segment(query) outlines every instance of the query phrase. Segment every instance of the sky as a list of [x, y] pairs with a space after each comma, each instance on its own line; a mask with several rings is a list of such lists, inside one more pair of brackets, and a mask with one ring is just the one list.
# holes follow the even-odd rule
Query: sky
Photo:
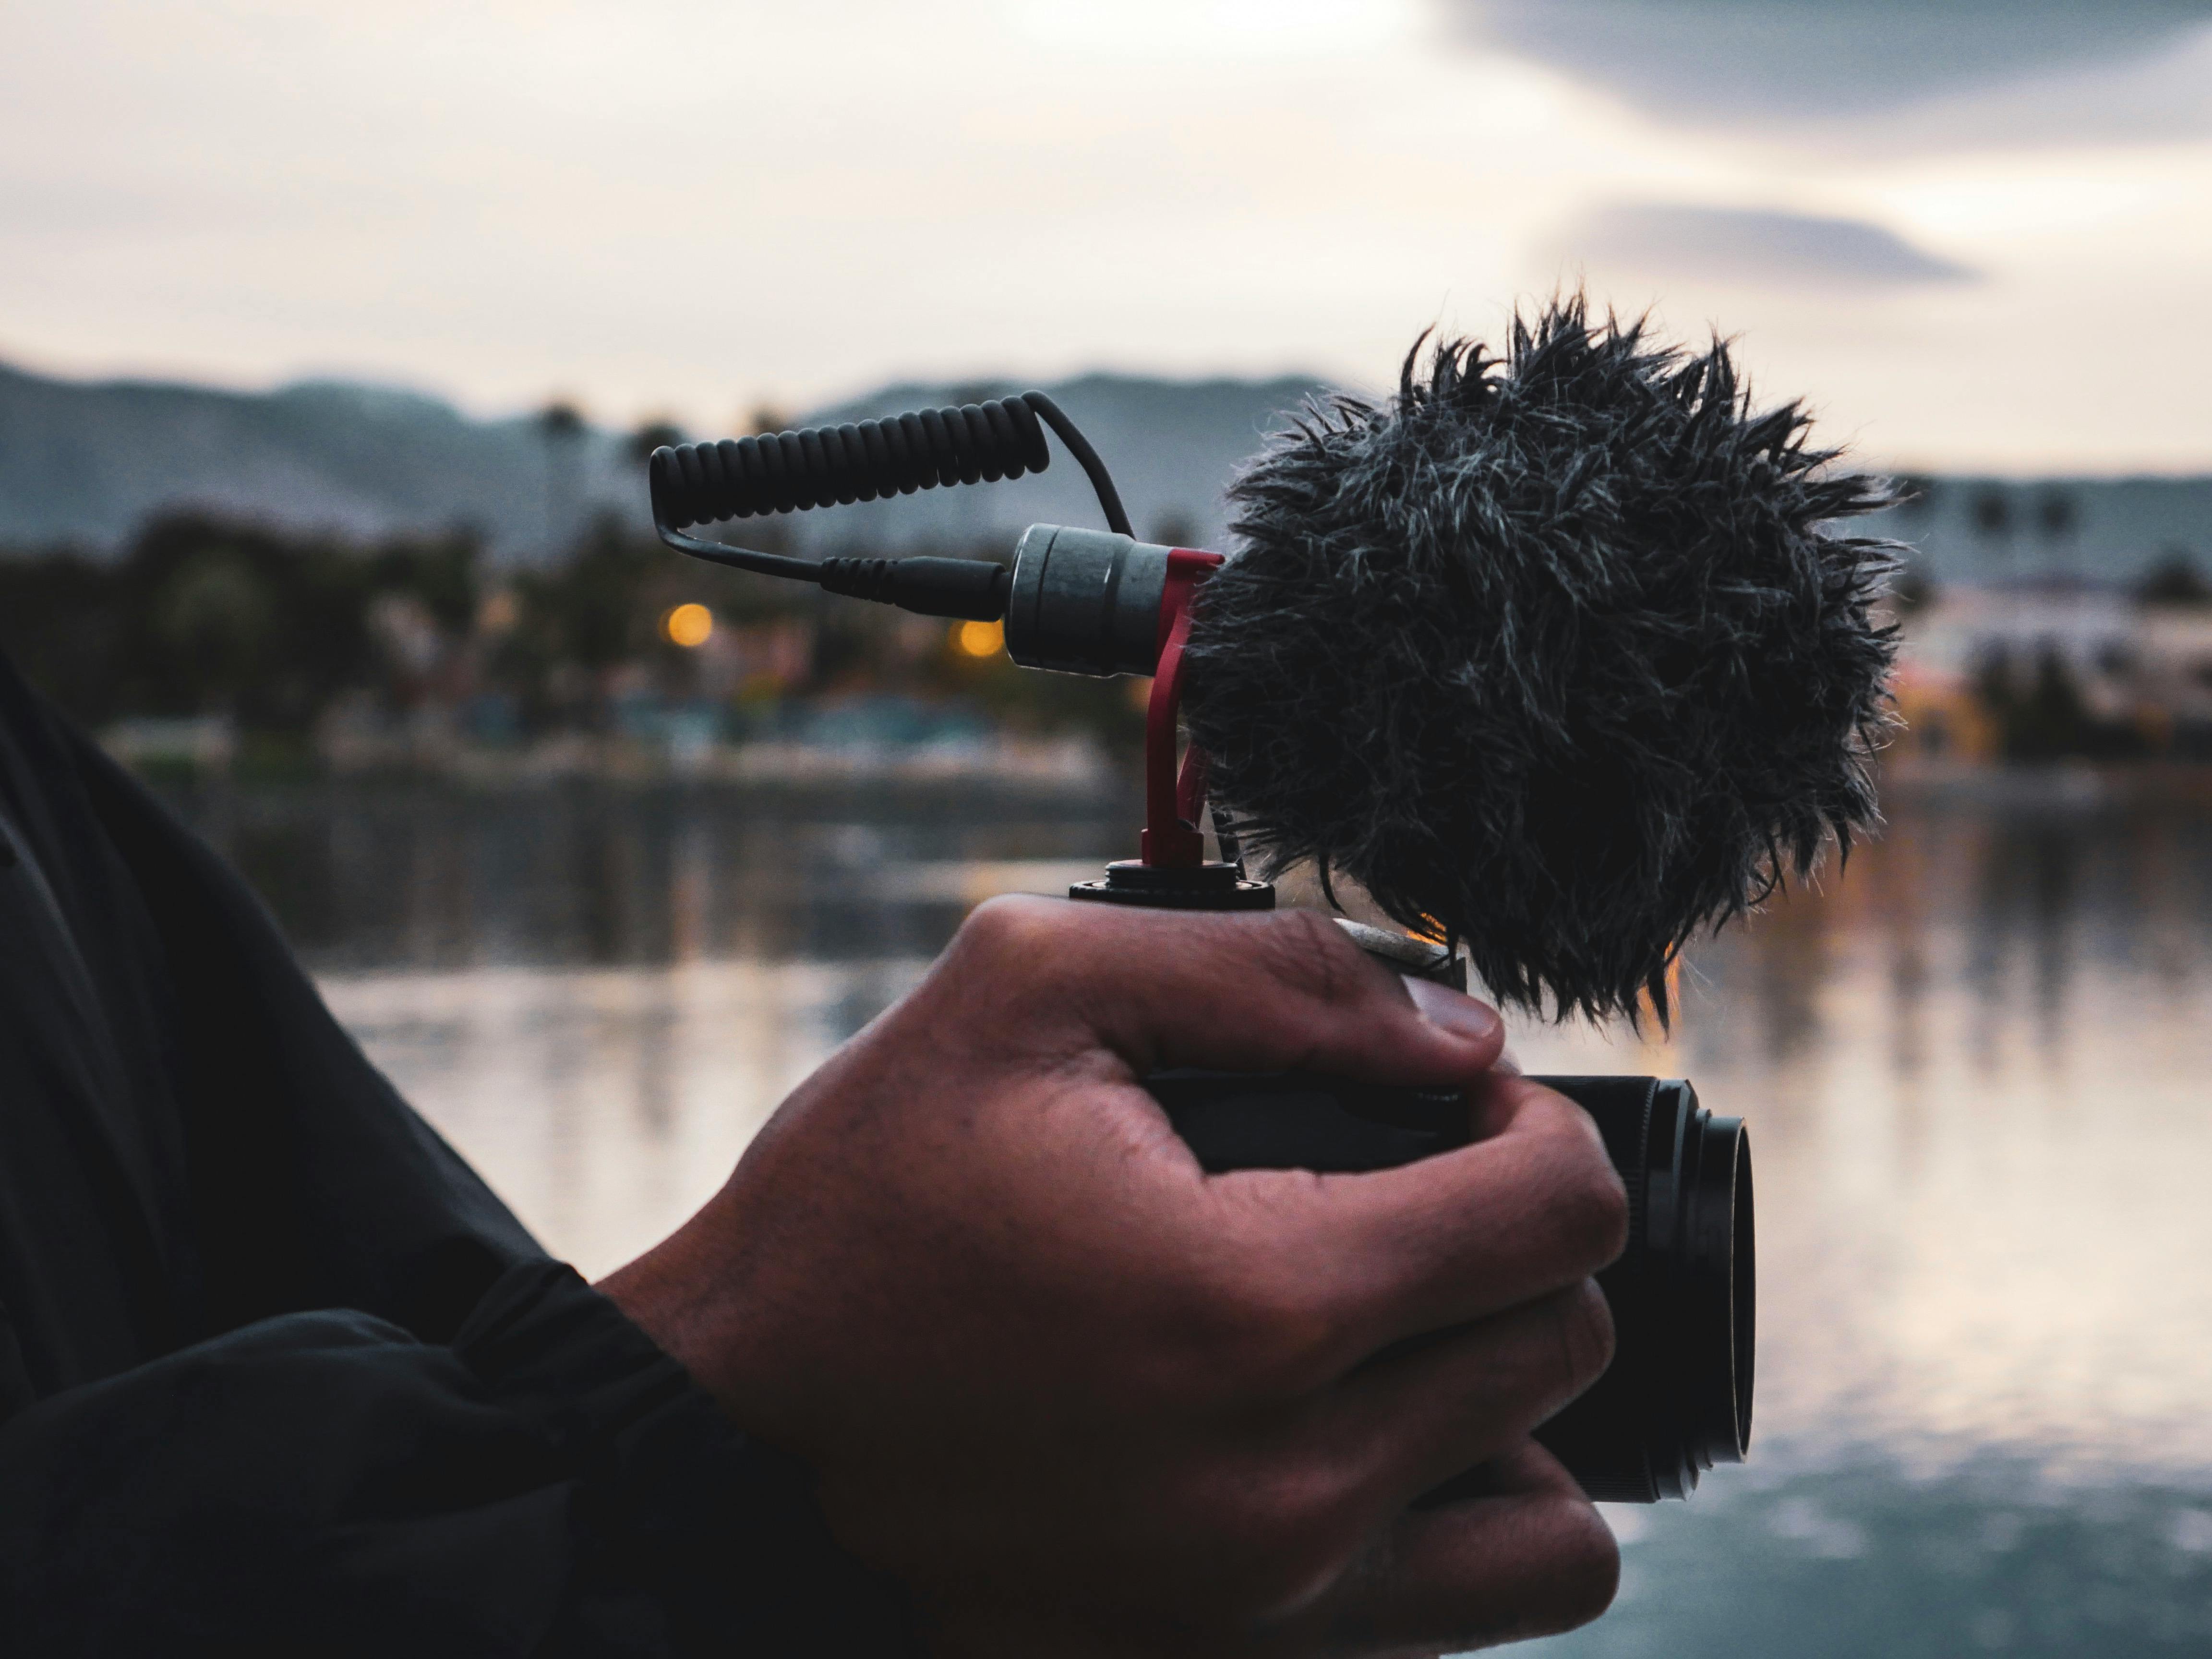
[[151, 375], [250, 387], [331, 374], [422, 387], [488, 414], [568, 396], [608, 424], [666, 414], [701, 434], [728, 429], [757, 405], [805, 410], [897, 378], [1053, 377], [1096, 368], [1180, 375], [1309, 374], [1386, 389], [1413, 338], [1430, 326], [1496, 339], [1512, 307], [1571, 283], [1683, 339], [1733, 336], [1763, 395], [1807, 398], [1828, 436], [1884, 465], [2022, 473], [2212, 471], [2212, 0], [380, 0], [374, 7], [276, 0], [20, 2], [0, 12], [0, 362], [69, 376]]

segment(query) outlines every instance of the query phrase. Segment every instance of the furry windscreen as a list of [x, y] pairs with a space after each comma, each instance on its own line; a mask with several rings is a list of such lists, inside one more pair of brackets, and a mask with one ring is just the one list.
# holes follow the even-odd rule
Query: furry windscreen
[[1808, 447], [1809, 417], [1797, 403], [1755, 412], [1723, 343], [1698, 356], [1651, 341], [1642, 324], [1592, 323], [1579, 296], [1516, 319], [1504, 360], [1462, 340], [1409, 355], [1397, 398], [1378, 407], [1344, 397], [1309, 409], [1231, 487], [1237, 550], [1196, 595], [1184, 701], [1190, 732], [1211, 754], [1212, 793], [1269, 873], [1313, 860], [1324, 882], [1349, 875], [1404, 927], [1465, 946], [1474, 971], [1503, 1000], [1554, 1015], [1668, 1014], [1667, 970], [1684, 943], [1812, 872], [1831, 834], [1842, 844], [1877, 821], [1867, 761], [1890, 720], [1885, 686], [1896, 646], [1873, 609], [1896, 549], [1834, 527], [1892, 500], [1882, 481], [1837, 471], [1838, 452]]

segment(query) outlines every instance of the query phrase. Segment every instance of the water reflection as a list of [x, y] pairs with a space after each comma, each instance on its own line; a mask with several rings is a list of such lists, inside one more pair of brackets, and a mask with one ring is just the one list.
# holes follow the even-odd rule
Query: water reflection
[[1687, 1510], [1620, 1513], [1625, 1540], [1623, 1585], [1613, 1613], [1589, 1630], [1532, 1648], [1551, 1659], [1960, 1659], [1986, 1652], [2103, 1658], [2212, 1652], [2212, 1505], [2203, 1489], [2155, 1480], [2056, 1485], [2033, 1465], [1988, 1455], [1935, 1474], [1873, 1457], [1777, 1479], [1754, 1475], [1724, 1490], [1709, 1486]]
[[[2212, 987], [2203, 944], [2212, 914], [2212, 815], [2199, 806], [2110, 805], [2026, 790], [2002, 797], [1895, 799], [1891, 833], [1824, 884], [1693, 952], [1671, 1035], [1521, 1026], [1514, 1046], [1531, 1069], [1652, 1071], [1693, 1076], [1707, 1104], [1747, 1118], [1761, 1164], [1760, 1436], [1751, 1466], [1712, 1475], [1694, 1504], [1626, 1516], [1630, 1572], [1620, 1614], [1558, 1648], [1597, 1655], [2212, 1652], [2212, 1275], [2211, 1162]], [[495, 797], [370, 793], [229, 799], [196, 810], [265, 891], [321, 975], [341, 1018], [554, 1247], [597, 1273], [653, 1240], [710, 1193], [780, 1096], [915, 979], [974, 902], [997, 890], [1055, 890], [1127, 848], [1127, 804], [568, 790]]]
[[1088, 877], [1105, 857], [1127, 855], [1132, 809], [1121, 800], [914, 787], [896, 793], [551, 786], [492, 794], [406, 787], [211, 793], [181, 802], [216, 846], [249, 872], [310, 964], [325, 972], [460, 969], [489, 965], [652, 965], [707, 959], [858, 961], [937, 951], [1007, 859], [1057, 860]]
[[473, 969], [332, 974], [324, 981], [334, 1009], [399, 1086], [487, 1175], [539, 1236], [589, 1274], [606, 1272], [661, 1237], [713, 1193], [775, 1103], [840, 1041], [903, 992], [927, 961], [919, 957], [849, 964], [699, 961], [649, 968], [489, 967]]

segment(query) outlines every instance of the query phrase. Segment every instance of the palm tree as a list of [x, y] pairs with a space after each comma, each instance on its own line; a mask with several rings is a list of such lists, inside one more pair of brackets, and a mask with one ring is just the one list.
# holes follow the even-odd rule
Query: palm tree
[[2008, 581], [2013, 574], [2010, 554], [2014, 520], [2010, 495], [2002, 486], [1989, 485], [1978, 491], [1971, 505], [1972, 520], [1978, 536], [1990, 550], [1986, 562], [1998, 569], [2001, 581]]
[[631, 459], [641, 463], [648, 459], [654, 451], [661, 447], [680, 445], [684, 441], [685, 434], [680, 427], [665, 418], [652, 418], [641, 422], [629, 436], [628, 447]]
[[558, 398], [548, 402], [536, 416], [536, 428], [545, 449], [548, 465], [546, 502], [546, 543], [549, 554], [557, 556], [574, 537], [580, 491], [577, 473], [578, 453], [589, 430], [581, 414], [574, 404]]
[[2061, 562], [2072, 544], [2079, 526], [2080, 513], [2076, 498], [2063, 486], [2051, 486], [2044, 492], [2036, 507], [2036, 523], [2045, 550], [2045, 563], [2047, 570]]

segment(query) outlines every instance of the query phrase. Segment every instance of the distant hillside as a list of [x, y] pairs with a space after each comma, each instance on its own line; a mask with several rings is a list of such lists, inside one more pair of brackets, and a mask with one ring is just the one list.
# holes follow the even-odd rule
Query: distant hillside
[[[502, 558], [538, 558], [595, 511], [611, 507], [641, 526], [646, 517], [642, 472], [619, 435], [592, 430], [564, 452], [558, 489], [549, 449], [530, 419], [474, 422], [439, 400], [412, 392], [354, 385], [311, 382], [260, 395], [143, 381], [70, 382], [0, 368], [0, 545], [22, 547], [70, 542], [108, 550], [160, 510], [193, 504], [300, 529], [327, 529], [361, 538], [474, 526]], [[1236, 464], [1256, 450], [1268, 425], [1316, 387], [1308, 380], [1179, 382], [1095, 374], [1047, 386], [1107, 459], [1140, 533], [1179, 523], [1196, 540], [1220, 538], [1220, 492]], [[786, 521], [797, 540], [811, 548], [864, 544], [891, 550], [1011, 535], [1036, 519], [1093, 522], [1097, 511], [1083, 474], [1057, 447], [1048, 472], [1010, 485], [933, 491], [898, 501], [822, 512]], [[896, 386], [805, 419], [846, 420], [1020, 390], [1011, 383]]]
[[[407, 392], [342, 383], [307, 383], [259, 395], [137, 380], [84, 383], [41, 378], [0, 368], [0, 544], [20, 546], [68, 541], [112, 549], [154, 514], [173, 506], [197, 505], [300, 529], [328, 529], [362, 538], [472, 525], [505, 555], [526, 554], [549, 541], [549, 454], [530, 421], [473, 422], [438, 400]], [[617, 444], [601, 434], [588, 434], [575, 446], [578, 477], [563, 483], [563, 507], [618, 498]]]
[[[144, 381], [72, 382], [0, 369], [0, 546], [21, 548], [67, 542], [112, 550], [163, 507], [195, 504], [298, 529], [327, 529], [364, 538], [472, 525], [502, 559], [532, 560], [565, 543], [592, 512], [611, 507], [644, 524], [643, 472], [618, 434], [588, 431], [555, 460], [532, 420], [473, 421], [439, 400], [404, 391], [325, 381], [253, 395]], [[2123, 583], [2174, 550], [2185, 550], [2212, 573], [2212, 478], [2016, 481], [1938, 479], [1921, 506], [1886, 515], [1879, 529], [1921, 548], [1923, 567], [1939, 581], [1973, 581], [2062, 574]], [[1269, 431], [1320, 386], [1305, 379], [1185, 381], [1095, 374], [1047, 386], [1109, 461], [1138, 532], [1219, 545], [1225, 537], [1222, 489]], [[893, 552], [1010, 540], [1030, 521], [1096, 523], [1097, 507], [1083, 474], [1057, 447], [1048, 471], [1011, 484], [944, 490], [795, 516], [781, 522], [799, 546], [818, 551], [866, 546]], [[1010, 393], [1020, 383], [901, 384], [804, 418], [841, 421]]]

